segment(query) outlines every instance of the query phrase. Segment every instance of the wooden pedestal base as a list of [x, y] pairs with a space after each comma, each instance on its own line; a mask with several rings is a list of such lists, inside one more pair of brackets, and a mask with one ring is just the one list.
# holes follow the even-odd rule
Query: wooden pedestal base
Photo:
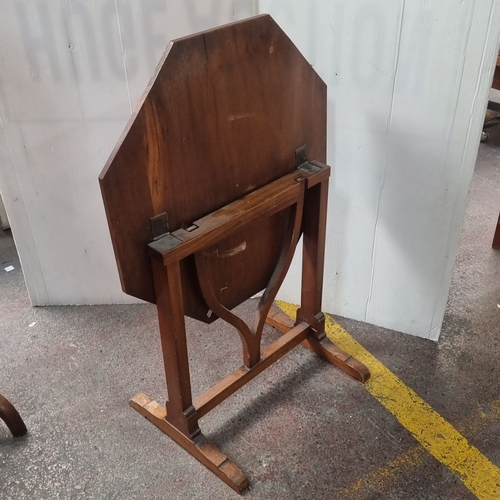
[[162, 431], [169, 436], [187, 451], [202, 463], [233, 489], [240, 494], [248, 487], [249, 483], [247, 478], [237, 465], [230, 461], [226, 455], [208, 441], [201, 433], [194, 442], [166, 420], [167, 413], [166, 408], [155, 401], [150, 399], [147, 395], [140, 393], [130, 400], [130, 406], [150, 421]]
[[[370, 377], [370, 373], [367, 367], [331, 342], [328, 338], [318, 341], [310, 336], [302, 341], [302, 345], [325, 359], [336, 366], [349, 375], [363, 383], [367, 381]], [[284, 313], [280, 311], [277, 307], [273, 306], [267, 315], [266, 322], [281, 332], [285, 334], [295, 327], [292, 319]]]

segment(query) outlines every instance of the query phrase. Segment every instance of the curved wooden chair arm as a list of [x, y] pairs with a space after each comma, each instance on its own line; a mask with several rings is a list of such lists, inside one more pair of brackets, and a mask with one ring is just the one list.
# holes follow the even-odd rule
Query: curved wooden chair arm
[[4, 421], [14, 437], [21, 437], [27, 433], [27, 429], [24, 422], [19, 414], [13, 405], [4, 397], [0, 393], [0, 418]]
[[492, 245], [493, 249], [500, 249], [500, 213], [499, 216], [496, 229], [494, 234], [494, 238], [493, 243]]

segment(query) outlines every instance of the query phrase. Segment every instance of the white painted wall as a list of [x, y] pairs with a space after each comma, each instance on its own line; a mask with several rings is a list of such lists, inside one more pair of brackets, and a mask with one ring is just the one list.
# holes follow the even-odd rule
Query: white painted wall
[[[324, 301], [326, 311], [436, 340], [439, 334], [469, 188], [500, 31], [500, 0], [259, 0], [258, 11], [272, 14], [329, 85], [329, 161], [333, 168], [331, 190]], [[169, 39], [257, 13], [256, 0], [0, 0], [0, 188], [11, 222], [33, 304], [110, 303], [130, 301], [121, 291], [96, 178], [121, 132]], [[280, 297], [297, 302], [299, 275], [297, 261]]]
[[[500, 6], [498, 0], [356, 0], [321, 0], [306, 2], [299, 0], [260, 0], [260, 10], [271, 14], [303, 52], [328, 85], [329, 121], [328, 160], [333, 169], [329, 207], [328, 234], [323, 309], [328, 312], [436, 340], [440, 332], [471, 179], [479, 143], [481, 128], [498, 47], [500, 28]], [[299, 266], [297, 258], [280, 296], [284, 300], [298, 302]]]
[[1, 196], [0, 197], [0, 228], [4, 229], [4, 230], [9, 228], [10, 227], [8, 219], [4, 205]]
[[251, 0], [0, 0], [0, 188], [11, 223], [31, 300], [34, 305], [130, 302], [134, 300], [121, 292], [97, 178], [140, 96], [169, 40], [255, 14], [257, 5]]

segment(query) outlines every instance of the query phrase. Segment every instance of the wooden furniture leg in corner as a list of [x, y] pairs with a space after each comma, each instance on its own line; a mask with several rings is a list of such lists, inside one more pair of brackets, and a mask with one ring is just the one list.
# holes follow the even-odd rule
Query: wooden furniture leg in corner
[[[131, 406], [173, 439], [236, 491], [242, 493], [248, 486], [248, 480], [242, 471], [204, 437], [199, 428], [198, 420], [300, 343], [305, 342], [319, 355], [340, 366], [363, 382], [369, 376], [366, 368], [335, 347], [325, 336], [323, 315], [319, 312], [321, 296], [327, 189], [330, 167], [316, 162], [299, 165], [298, 170], [195, 222], [192, 231], [180, 230], [152, 242], [149, 246], [168, 392], [168, 400], [165, 407], [143, 394], [136, 395], [130, 402]], [[207, 255], [213, 254], [212, 246], [236, 228], [240, 230], [254, 220], [262, 221], [278, 212], [289, 209], [287, 228], [283, 235], [281, 253], [264, 293], [255, 311], [253, 324], [249, 326], [223, 305], [213, 291], [206, 261]], [[233, 326], [240, 334], [243, 350], [243, 365], [193, 401], [191, 389], [185, 325], [185, 293], [180, 264], [188, 255], [194, 255], [196, 273], [201, 292], [213, 312]], [[286, 334], [262, 351], [260, 346], [262, 330], [272, 303], [289, 267], [302, 229], [305, 238], [304, 287], [298, 325], [290, 325]]]
[[4, 396], [0, 395], [0, 418], [4, 421], [14, 437], [21, 437], [27, 433], [27, 429], [24, 422], [19, 414], [15, 408]]
[[494, 236], [492, 247], [494, 249], [500, 249], [500, 213], [497, 224], [496, 229]]
[[[277, 360], [300, 343], [304, 343], [315, 352], [362, 382], [370, 376], [367, 368], [333, 345], [325, 335], [325, 319], [320, 310], [324, 259], [327, 196], [330, 168], [320, 162], [306, 162], [298, 166], [296, 171], [194, 222], [191, 231], [183, 229], [163, 236], [148, 245], [151, 261], [168, 393], [168, 400], [165, 407], [141, 393], [130, 401], [131, 406], [173, 439], [236, 491], [241, 494], [248, 486], [248, 480], [242, 471], [204, 437], [200, 430], [198, 420]], [[207, 256], [213, 253], [212, 246], [235, 230], [241, 230], [256, 220], [261, 221], [283, 210], [288, 210], [288, 221], [276, 267], [269, 280], [268, 285], [255, 311], [253, 326], [249, 326], [221, 303], [214, 292], [208, 271]], [[236, 328], [242, 340], [244, 364], [194, 401], [192, 397], [185, 325], [185, 293], [180, 262], [193, 255], [199, 287], [210, 310]], [[287, 325], [286, 334], [262, 351], [260, 346], [263, 326], [275, 296], [287, 272], [301, 232], [304, 238], [304, 251], [301, 307], [298, 312], [296, 325]]]

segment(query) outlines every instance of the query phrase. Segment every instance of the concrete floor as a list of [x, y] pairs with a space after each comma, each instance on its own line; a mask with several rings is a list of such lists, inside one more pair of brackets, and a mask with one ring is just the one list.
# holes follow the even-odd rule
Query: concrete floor
[[[0, 498], [5, 499], [195, 499], [224, 499], [239, 498], [227, 486], [128, 406], [128, 398], [142, 391], [163, 402], [166, 394], [155, 311], [150, 305], [31, 308], [10, 232], [0, 232], [0, 391], [16, 405], [30, 430], [26, 437], [14, 440], [0, 423]], [[251, 499], [469, 499], [475, 498], [455, 474], [424, 451], [403, 427], [360, 384], [299, 346], [202, 420], [202, 431], [248, 474], [251, 486], [245, 497]], [[492, 130], [489, 141], [481, 145], [441, 340], [437, 343], [338, 318], [341, 325], [456, 428], [496, 465], [500, 465], [500, 363], [500, 253], [490, 250], [493, 231], [500, 206], [500, 130]], [[240, 363], [239, 337], [221, 322], [209, 327], [188, 321], [193, 388], [197, 395]], [[242, 315], [248, 317], [253, 306], [250, 301], [239, 308]], [[279, 337], [273, 329], [266, 330], [265, 343]], [[16, 268], [10, 273], [3, 270], [10, 263]]]

